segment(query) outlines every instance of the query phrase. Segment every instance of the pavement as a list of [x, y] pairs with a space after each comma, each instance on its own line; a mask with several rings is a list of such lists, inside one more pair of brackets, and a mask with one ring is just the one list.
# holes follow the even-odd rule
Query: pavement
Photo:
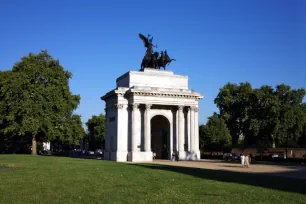
[[169, 160], [155, 160], [151, 163], [154, 164], [166, 165], [177, 166], [207, 169], [214, 170], [218, 170], [238, 172], [258, 174], [267, 174], [275, 176], [289, 177], [291, 178], [306, 179], [306, 166], [286, 166], [282, 165], [254, 164], [250, 164], [249, 168], [243, 168], [240, 163], [235, 163], [225, 162], [221, 160], [209, 160], [203, 159], [198, 161], [185, 161], [173, 162]]

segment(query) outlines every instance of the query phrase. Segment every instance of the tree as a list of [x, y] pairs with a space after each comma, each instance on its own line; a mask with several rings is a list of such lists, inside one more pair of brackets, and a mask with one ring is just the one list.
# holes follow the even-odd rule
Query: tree
[[223, 150], [231, 146], [231, 139], [232, 139], [229, 131], [223, 119], [218, 117], [218, 116], [215, 112], [213, 116], [209, 117], [208, 121], [206, 125], [201, 125], [199, 129], [200, 135], [200, 140], [201, 148], [207, 148], [213, 150]]
[[64, 143], [65, 143], [73, 145], [79, 145], [81, 139], [85, 136], [85, 132], [83, 127], [82, 125], [81, 116], [76, 114], [73, 114], [67, 121], [68, 124], [66, 124], [65, 129], [65, 131], [63, 137], [59, 139]]
[[248, 109], [247, 118], [245, 125], [245, 127], [243, 131], [245, 136], [245, 144], [249, 146], [255, 144], [260, 147], [267, 147], [272, 145], [273, 141], [271, 139], [275, 131], [278, 126], [278, 122], [277, 120], [279, 112], [279, 105], [275, 96], [273, 88], [270, 86], [264, 85], [258, 89], [254, 89], [249, 98], [250, 102], [249, 101], [250, 108]]
[[220, 110], [220, 115], [224, 120], [229, 128], [232, 137], [232, 141], [233, 145], [237, 144], [240, 135], [243, 134], [243, 129], [245, 129], [245, 123], [247, 119], [247, 114], [250, 107], [249, 102], [249, 98], [252, 92], [252, 88], [250, 83], [246, 82], [247, 83], [240, 83], [240, 85], [233, 84], [229, 83], [224, 86], [224, 87], [220, 89], [219, 93], [214, 102]]
[[89, 145], [90, 149], [94, 149], [103, 147], [105, 142], [104, 140], [105, 134], [105, 117], [103, 114], [97, 115], [99, 116], [93, 115], [86, 123], [87, 129], [88, 131], [87, 136], [89, 143]]
[[[306, 147], [306, 114], [303, 114], [303, 118], [301, 123], [303, 123], [301, 133], [301, 137], [300, 135], [299, 139], [298, 143], [302, 146]], [[301, 104], [300, 109], [301, 107], [301, 113], [306, 113], [306, 103], [302, 103], [304, 104]]]
[[215, 100], [215, 102], [220, 110], [220, 115], [225, 121], [231, 133], [233, 140], [233, 145], [237, 144], [239, 135], [244, 136], [244, 144], [248, 146], [253, 145], [257, 145], [257, 147], [268, 147], [274, 144], [286, 146], [297, 144], [303, 134], [305, 127], [305, 121], [306, 113], [302, 102], [305, 95], [305, 89], [291, 89], [291, 87], [283, 84], [279, 85], [274, 89], [270, 86], [264, 85], [257, 89], [253, 89], [249, 83], [240, 83], [239, 85], [227, 83], [221, 90]]
[[289, 87], [283, 84], [276, 86], [275, 95], [277, 98], [280, 105], [280, 110], [278, 120], [278, 127], [275, 131], [276, 141], [288, 147], [289, 143], [297, 143], [298, 139], [302, 135], [303, 129], [305, 125], [305, 120], [306, 112], [302, 111], [304, 110], [302, 102], [304, 97], [306, 93], [304, 89], [292, 90], [290, 86]]
[[9, 135], [27, 140], [32, 139], [32, 154], [36, 154], [36, 141], [52, 141], [58, 137], [64, 139], [64, 134], [73, 120], [71, 115], [78, 105], [80, 100], [80, 95], [74, 95], [70, 92], [68, 82], [72, 75], [71, 73], [67, 71], [60, 65], [58, 60], [54, 60], [45, 50], [37, 54], [30, 53], [28, 56], [22, 58], [20, 62], [15, 63], [11, 71], [4, 73], [5, 77], [1, 83], [0, 102], [0, 124], [4, 124], [3, 134]]

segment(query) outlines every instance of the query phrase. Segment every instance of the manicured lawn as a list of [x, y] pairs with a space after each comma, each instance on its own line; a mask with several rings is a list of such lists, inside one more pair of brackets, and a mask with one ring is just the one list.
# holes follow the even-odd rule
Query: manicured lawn
[[78, 203], [306, 203], [306, 180], [291, 179], [287, 178], [220, 171], [148, 164], [134, 164], [118, 163], [98, 160], [80, 159], [46, 156], [14, 155], [0, 155], [0, 203]]

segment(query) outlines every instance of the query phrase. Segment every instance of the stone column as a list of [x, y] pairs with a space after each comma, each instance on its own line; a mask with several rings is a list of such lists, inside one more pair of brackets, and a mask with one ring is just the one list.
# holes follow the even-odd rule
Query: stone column
[[137, 113], [139, 105], [140, 104], [135, 103], [133, 104], [132, 105], [132, 143], [131, 141], [132, 145], [132, 152], [136, 152], [138, 148], [137, 147], [137, 136], [136, 138], [138, 130], [137, 129]]
[[144, 137], [144, 143], [145, 141], [144, 148], [145, 152], [151, 152], [151, 131], [150, 114], [150, 109], [152, 105], [150, 104], [146, 104], [146, 107], [144, 115], [144, 127], [145, 125], [144, 130], [145, 130]]
[[194, 121], [195, 117], [194, 118], [195, 114], [194, 113], [195, 107], [190, 107], [190, 151], [193, 152], [195, 151], [195, 119]]
[[195, 107], [195, 151], [197, 151], [198, 153], [199, 149], [199, 129], [198, 114], [198, 107]]
[[124, 145], [120, 143], [124, 143], [124, 140], [128, 139], [126, 138], [121, 138], [124, 136], [123, 131], [125, 131], [123, 127], [124, 124], [123, 123], [124, 118], [122, 118], [123, 104], [115, 104], [114, 106], [116, 109], [117, 114], [116, 115], [117, 126], [116, 141], [116, 151], [120, 152], [122, 151], [126, 151], [125, 145]]
[[190, 151], [190, 139], [191, 141], [190, 136], [190, 126], [191, 128], [190, 123], [191, 125], [190, 121], [191, 115], [190, 117], [191, 112], [190, 107], [187, 107], [187, 120], [186, 118], [187, 122], [187, 150], [185, 151]]
[[183, 152], [184, 150], [184, 121], [183, 106], [179, 106], [178, 111], [178, 148], [179, 152]]

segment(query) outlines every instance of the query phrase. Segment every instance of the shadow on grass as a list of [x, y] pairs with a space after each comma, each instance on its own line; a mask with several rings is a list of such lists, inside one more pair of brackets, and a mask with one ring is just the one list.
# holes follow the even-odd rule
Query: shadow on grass
[[249, 173], [235, 172], [220, 170], [201, 169], [199, 168], [185, 167], [165, 165], [147, 164], [131, 164], [147, 168], [175, 172], [193, 176], [198, 178], [219, 181], [224, 182], [228, 182], [248, 185], [262, 187], [282, 191], [298, 193], [302, 194], [306, 194], [306, 179], [287, 178], [289, 177], [272, 176], [268, 174], [253, 174]]
[[81, 159], [85, 159], [100, 160], [104, 160], [103, 157], [94, 155], [92, 156], [84, 155], [86, 156], [77, 156], [61, 155], [45, 155], [43, 154], [38, 156], [43, 156], [47, 157], [51, 156], [56, 157], [63, 157], [68, 158]]

